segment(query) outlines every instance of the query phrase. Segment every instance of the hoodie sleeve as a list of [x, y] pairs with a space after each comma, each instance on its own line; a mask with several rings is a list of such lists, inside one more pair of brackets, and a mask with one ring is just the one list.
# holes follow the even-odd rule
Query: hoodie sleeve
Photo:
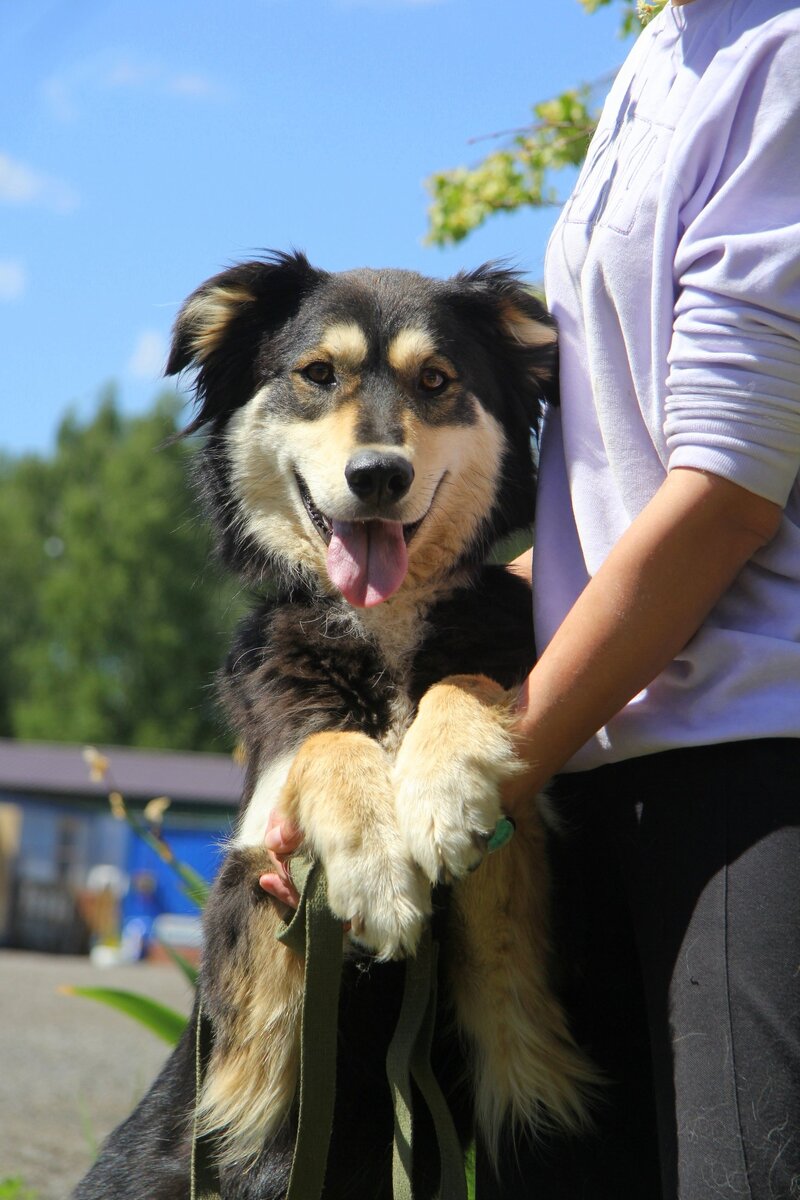
[[675, 260], [675, 310], [668, 372], [665, 429], [670, 467], [694, 467], [728, 478], [753, 492], [784, 506], [800, 470], [800, 85], [800, 21], [797, 8], [760, 27], [756, 36], [730, 45], [723, 52], [719, 70], [706, 75], [713, 92], [698, 88], [696, 100], [704, 109], [687, 115], [687, 136], [693, 143], [685, 158], [686, 172], [682, 210], [683, 229]]

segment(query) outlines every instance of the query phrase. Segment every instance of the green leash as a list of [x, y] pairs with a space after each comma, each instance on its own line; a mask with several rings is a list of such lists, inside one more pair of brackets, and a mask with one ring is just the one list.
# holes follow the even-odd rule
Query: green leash
[[[298, 855], [292, 861], [292, 876], [301, 894], [300, 903], [291, 921], [277, 938], [305, 960], [305, 982], [301, 1023], [301, 1053], [298, 1125], [287, 1200], [317, 1200], [322, 1192], [333, 1120], [335, 1096], [338, 1007], [343, 941], [341, 922], [328, 909], [324, 871], [320, 866]], [[220, 1200], [219, 1174], [208, 1139], [198, 1137], [196, 1112], [202, 1088], [202, 1076], [210, 1045], [210, 1025], [199, 1005], [195, 1054], [195, 1110], [190, 1157], [190, 1200]]]
[[[305, 958], [305, 981], [301, 1034], [301, 1061], [298, 1124], [287, 1200], [317, 1200], [323, 1189], [335, 1106], [338, 1011], [343, 943], [341, 922], [328, 909], [324, 872], [320, 865], [296, 856], [292, 862], [292, 878], [302, 897], [297, 912], [278, 940]], [[403, 998], [396, 1028], [387, 1056], [387, 1072], [395, 1114], [392, 1180], [394, 1200], [413, 1200], [412, 1177], [414, 1130], [411, 1094], [412, 1077], [431, 1113], [440, 1154], [441, 1174], [439, 1200], [467, 1200], [464, 1156], [447, 1103], [433, 1072], [430, 1057], [436, 1011], [438, 948], [427, 926], [414, 958], [407, 959]]]
[[305, 956], [305, 978], [301, 1030], [301, 1052], [298, 1125], [289, 1186], [285, 1200], [316, 1200], [323, 1190], [335, 1103], [338, 1012], [343, 944], [342, 924], [328, 908], [325, 875], [319, 864], [295, 856], [292, 861], [292, 878], [302, 897], [296, 914], [278, 938], [291, 949]]
[[[338, 1012], [343, 944], [342, 925], [328, 907], [324, 872], [320, 865], [296, 854], [292, 860], [292, 876], [301, 896], [296, 914], [277, 938], [305, 960], [305, 982], [302, 1013], [298, 1125], [289, 1185], [285, 1200], [319, 1200], [324, 1184], [335, 1103]], [[430, 1112], [439, 1149], [441, 1177], [437, 1200], [467, 1200], [466, 1173], [462, 1148], [446, 1100], [431, 1067], [430, 1054], [435, 1022], [439, 948], [427, 926], [414, 957], [407, 959], [403, 998], [395, 1032], [387, 1054], [386, 1070], [395, 1111], [392, 1174], [394, 1200], [413, 1200], [414, 1127], [412, 1093], [412, 1079]], [[190, 1200], [220, 1200], [219, 1177], [207, 1139], [197, 1137], [196, 1117], [191, 1145]], [[204, 1065], [210, 1047], [210, 1024], [199, 1006], [195, 1055], [196, 1099], [199, 1103]], [[501, 820], [489, 849], [498, 849], [513, 834], [513, 822]]]
[[394, 1135], [392, 1177], [394, 1200], [413, 1200], [413, 1183], [414, 1127], [411, 1080], [417, 1085], [432, 1118], [440, 1159], [440, 1184], [438, 1200], [467, 1200], [467, 1193], [464, 1155], [448, 1105], [432, 1069], [430, 1057], [436, 1013], [438, 946], [427, 926], [414, 957], [407, 959], [404, 992], [398, 1022], [387, 1055], [387, 1077], [391, 1088], [394, 1111]]

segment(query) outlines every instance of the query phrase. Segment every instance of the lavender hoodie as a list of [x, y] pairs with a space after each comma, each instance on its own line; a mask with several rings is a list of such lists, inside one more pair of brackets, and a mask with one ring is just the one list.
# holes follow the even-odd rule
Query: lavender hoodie
[[684, 7], [665, 9], [640, 37], [612, 88], [579, 181], [551, 237], [544, 283], [561, 335], [561, 408], [550, 411], [545, 422], [534, 561], [535, 622], [541, 651], [580, 592], [673, 467], [695, 467], [727, 478], [786, 507], [779, 535], [754, 557], [687, 647], [665, 671], [579, 752], [566, 769], [575, 770], [674, 747], [767, 736], [800, 736], [800, 89], [800, 9], [784, 0], [698, 0]]

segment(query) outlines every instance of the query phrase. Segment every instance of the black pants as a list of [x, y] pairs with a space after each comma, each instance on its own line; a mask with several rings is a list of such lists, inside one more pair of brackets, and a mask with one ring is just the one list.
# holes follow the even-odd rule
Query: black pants
[[565, 828], [554, 840], [554, 943], [563, 974], [562, 990], [576, 1036], [608, 1078], [606, 1095], [596, 1110], [596, 1131], [581, 1139], [550, 1137], [504, 1146], [499, 1181], [479, 1156], [478, 1200], [777, 1200], [800, 1198], [800, 741], [776, 739], [673, 751], [558, 779], [554, 797]]

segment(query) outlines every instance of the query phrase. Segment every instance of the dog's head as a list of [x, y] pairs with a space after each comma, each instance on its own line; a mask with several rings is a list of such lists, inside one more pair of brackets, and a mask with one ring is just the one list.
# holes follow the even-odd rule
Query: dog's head
[[509, 270], [489, 266], [442, 282], [399, 270], [326, 273], [296, 253], [238, 265], [207, 281], [185, 303], [177, 319], [167, 374], [195, 366], [197, 412], [189, 430], [207, 427], [204, 485], [228, 561], [252, 578], [271, 570], [311, 576], [355, 606], [373, 606], [398, 591], [446, 575], [459, 563], [481, 560], [494, 540], [529, 523], [534, 509], [531, 436], [544, 386], [552, 375], [556, 331], [540, 304]]

